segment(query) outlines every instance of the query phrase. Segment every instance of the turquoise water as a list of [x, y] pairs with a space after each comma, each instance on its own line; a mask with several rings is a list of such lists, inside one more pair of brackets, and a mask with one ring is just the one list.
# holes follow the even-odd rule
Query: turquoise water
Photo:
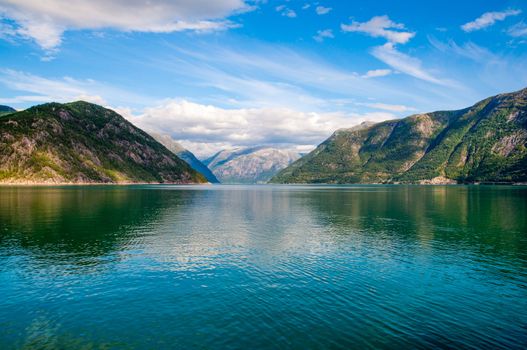
[[0, 187], [0, 349], [46, 349], [299, 348], [518, 348], [527, 348], [527, 187], [401, 186], [93, 186], [89, 187]]

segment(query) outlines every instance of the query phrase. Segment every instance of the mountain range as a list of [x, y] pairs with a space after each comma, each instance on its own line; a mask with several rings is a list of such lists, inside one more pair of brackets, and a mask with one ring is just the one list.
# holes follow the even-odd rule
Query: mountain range
[[6, 114], [0, 117], [0, 183], [44, 183], [48, 184], [67, 183], [202, 183], [207, 182], [204, 176], [194, 170], [186, 163], [142, 130], [136, 127], [114, 111], [89, 103], [80, 101], [66, 104], [52, 103], [35, 106], [23, 111]]
[[527, 88], [513, 93], [502, 94], [485, 99], [468, 108], [452, 111], [442, 111], [413, 115], [403, 119], [386, 121], [375, 124], [365, 124], [349, 129], [338, 130], [312, 152], [295, 162], [271, 179], [271, 183], [432, 183], [515, 182], [527, 182]]
[[35, 106], [23, 111], [17, 111], [7, 106], [0, 106], [0, 183], [205, 183], [266, 183], [411, 183], [434, 184], [469, 183], [527, 183], [527, 88], [519, 91], [490, 97], [464, 109], [417, 114], [405, 118], [375, 123], [366, 122], [351, 128], [338, 130], [309, 154], [303, 156], [295, 150], [268, 146], [247, 147], [223, 150], [202, 161], [167, 135], [149, 134], [138, 128], [112, 110], [93, 104], [81, 101], [63, 104], [51, 103]]
[[279, 171], [285, 168], [294, 161], [300, 158], [300, 154], [294, 150], [278, 148], [266, 146], [257, 146], [259, 147], [238, 148], [220, 151], [202, 162], [209, 167], [219, 180], [223, 183], [265, 183], [269, 180]]
[[204, 175], [208, 182], [213, 183], [220, 183], [216, 177], [211, 170], [196, 157], [193, 153], [186, 149], [180, 144], [173, 139], [168, 135], [158, 133], [149, 131], [148, 133], [155, 139], [163, 145], [169, 150], [175, 154], [181, 159], [191, 166], [195, 170]]

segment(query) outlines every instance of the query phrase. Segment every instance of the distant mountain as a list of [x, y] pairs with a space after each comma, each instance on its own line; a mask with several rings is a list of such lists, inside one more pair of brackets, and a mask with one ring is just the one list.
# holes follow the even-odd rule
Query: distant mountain
[[6, 183], [202, 183], [207, 181], [204, 177], [150, 136], [113, 111], [100, 106], [81, 101], [67, 104], [51, 103], [36, 106], [25, 110], [0, 117], [0, 183]]
[[213, 183], [220, 183], [216, 177], [209, 168], [205, 165], [191, 152], [174, 140], [168, 135], [163, 135], [153, 132], [148, 132], [152, 137], [165, 146], [165, 147], [187, 163], [195, 170], [205, 176], [208, 182]]
[[0, 116], [13, 113], [17, 111], [13, 108], [8, 106], [2, 105], [0, 105]]
[[301, 156], [296, 152], [291, 150], [259, 146], [261, 147], [240, 148], [229, 150], [222, 150], [203, 162], [205, 163], [222, 183], [265, 183], [279, 171], [298, 159]]
[[503, 94], [488, 98], [467, 109], [452, 111], [444, 111], [415, 115], [403, 119], [387, 121], [372, 125], [362, 125], [354, 128], [339, 130], [310, 153], [276, 175], [271, 181], [275, 183], [434, 183], [483, 182], [527, 182], [527, 89], [512, 93]]

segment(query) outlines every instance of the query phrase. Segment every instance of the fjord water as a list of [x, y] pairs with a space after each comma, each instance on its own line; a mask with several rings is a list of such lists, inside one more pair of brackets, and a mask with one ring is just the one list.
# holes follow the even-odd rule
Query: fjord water
[[38, 348], [63, 349], [277, 348], [428, 348], [432, 347], [491, 348], [526, 348], [527, 340], [527, 187], [428, 186], [83, 186], [74, 187], [0, 187], [0, 349]]

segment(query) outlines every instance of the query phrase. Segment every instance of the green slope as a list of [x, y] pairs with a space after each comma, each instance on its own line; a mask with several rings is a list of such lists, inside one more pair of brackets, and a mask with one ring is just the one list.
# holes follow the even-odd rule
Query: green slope
[[348, 129], [339, 130], [310, 153], [279, 173], [270, 181], [276, 183], [437, 183], [462, 182], [527, 182], [527, 88], [518, 92], [498, 95], [484, 100], [467, 109], [456, 111], [443, 111], [411, 116], [403, 119], [390, 121]]
[[0, 117], [0, 183], [143, 183], [199, 183], [206, 182], [204, 177], [192, 169], [183, 161], [147, 134], [113, 111], [100, 106], [80, 101], [66, 104], [51, 103], [33, 107], [23, 111], [10, 114]]

